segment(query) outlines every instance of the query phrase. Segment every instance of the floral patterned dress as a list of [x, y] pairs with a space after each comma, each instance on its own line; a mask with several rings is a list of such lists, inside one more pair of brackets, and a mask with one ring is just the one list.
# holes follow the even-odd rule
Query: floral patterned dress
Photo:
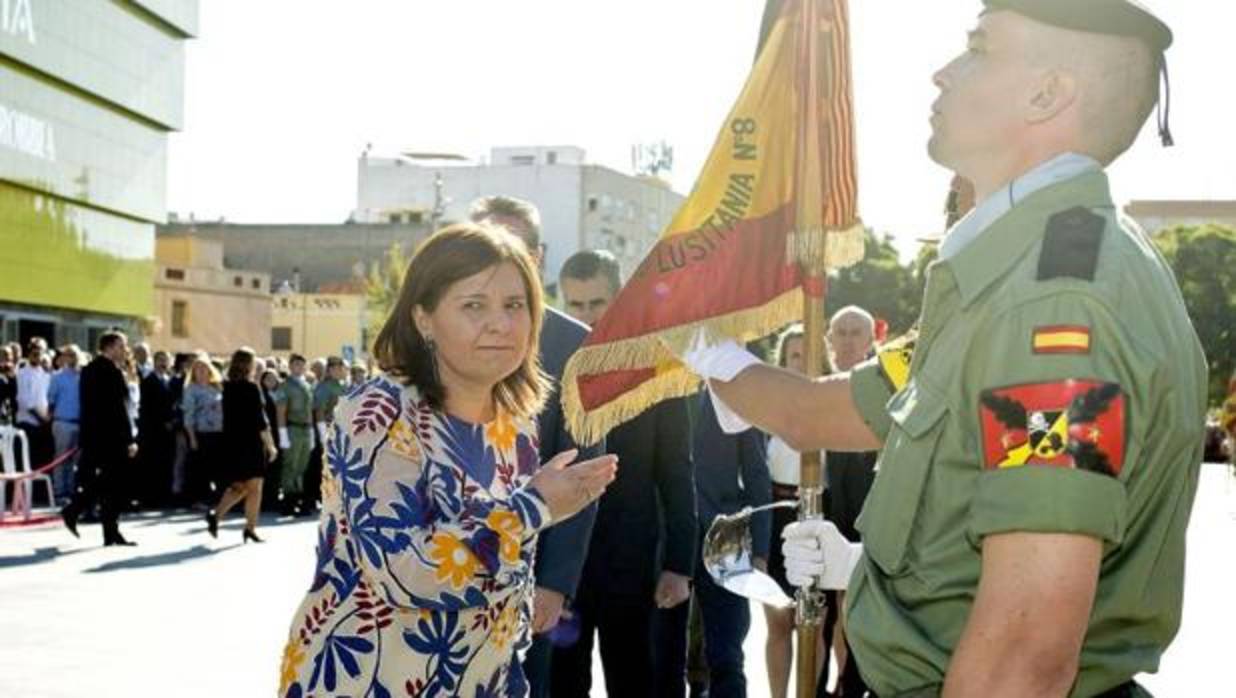
[[528, 692], [517, 654], [530, 644], [529, 622], [536, 534], [550, 522], [548, 507], [528, 482], [539, 466], [535, 424], [501, 414], [492, 422], [479, 426], [430, 409], [415, 390], [383, 377], [356, 388], [340, 403], [327, 445], [316, 567], [309, 591], [294, 618], [281, 665], [279, 695], [285, 698], [423, 696], [519, 697]]

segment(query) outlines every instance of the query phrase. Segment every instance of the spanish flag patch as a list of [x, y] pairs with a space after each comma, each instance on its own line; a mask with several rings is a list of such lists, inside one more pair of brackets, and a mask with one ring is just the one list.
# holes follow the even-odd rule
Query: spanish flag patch
[[1033, 354], [1089, 354], [1091, 350], [1091, 329], [1086, 326], [1047, 326], [1035, 328], [1033, 335], [1032, 346]]

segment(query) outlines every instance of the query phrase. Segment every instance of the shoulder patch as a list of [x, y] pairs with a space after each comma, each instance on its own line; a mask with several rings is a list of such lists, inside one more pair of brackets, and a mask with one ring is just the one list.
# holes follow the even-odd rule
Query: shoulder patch
[[1041, 326], [1034, 329], [1032, 344], [1032, 353], [1037, 354], [1089, 354], [1091, 349], [1091, 332], [1089, 326], [1079, 325], [1059, 325], [1057, 326]]
[[1081, 206], [1054, 214], [1048, 221], [1038, 267], [1037, 279], [1043, 281], [1058, 278], [1074, 278], [1093, 282], [1097, 266], [1099, 253], [1106, 221], [1103, 217]]
[[1031, 465], [1081, 469], [1115, 477], [1119, 475], [1124, 465], [1126, 404], [1123, 390], [1118, 384], [1087, 380], [1064, 380], [1055, 382], [1028, 384], [985, 390], [979, 397], [984, 453], [983, 467], [987, 470], [1000, 470]]
[[880, 347], [877, 353], [881, 375], [892, 392], [899, 392], [908, 382], [913, 353], [917, 338], [917, 330], [913, 330]]

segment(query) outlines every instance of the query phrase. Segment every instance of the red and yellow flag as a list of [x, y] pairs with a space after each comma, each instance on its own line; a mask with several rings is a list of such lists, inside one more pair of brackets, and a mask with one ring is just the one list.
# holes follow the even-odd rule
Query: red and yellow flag
[[757, 61], [721, 132], [690, 196], [566, 368], [561, 389], [569, 428], [581, 443], [595, 443], [614, 427], [662, 400], [696, 391], [700, 380], [677, 361], [671, 347], [684, 348], [699, 328], [747, 342], [801, 318], [806, 274], [853, 264], [863, 256], [862, 228], [856, 213], [857, 186], [846, 0], [768, 0]]

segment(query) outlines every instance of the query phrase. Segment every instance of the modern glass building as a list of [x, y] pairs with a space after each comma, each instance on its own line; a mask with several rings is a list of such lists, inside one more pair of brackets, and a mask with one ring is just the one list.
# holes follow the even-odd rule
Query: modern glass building
[[154, 225], [165, 221], [167, 134], [183, 126], [184, 41], [197, 33], [198, 0], [0, 0], [0, 341], [23, 341], [35, 335], [57, 343], [76, 342], [91, 349], [99, 333], [117, 326], [141, 333], [153, 316]]

